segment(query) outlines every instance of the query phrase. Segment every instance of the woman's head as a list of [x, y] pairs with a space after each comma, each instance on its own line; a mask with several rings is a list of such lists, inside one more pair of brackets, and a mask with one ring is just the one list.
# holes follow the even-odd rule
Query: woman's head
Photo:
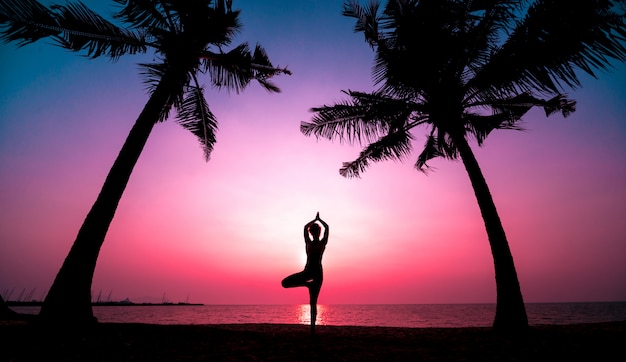
[[319, 238], [321, 232], [321, 228], [318, 224], [314, 223], [309, 226], [308, 230], [314, 238]]

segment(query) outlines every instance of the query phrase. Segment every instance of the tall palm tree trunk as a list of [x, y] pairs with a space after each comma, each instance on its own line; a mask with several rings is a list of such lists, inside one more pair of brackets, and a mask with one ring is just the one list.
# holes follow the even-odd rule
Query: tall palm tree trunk
[[48, 322], [58, 321], [66, 323], [82, 324], [96, 321], [94, 317], [91, 302], [91, 285], [99, 252], [120, 200], [128, 182], [133, 169], [162, 110], [164, 104], [169, 101], [165, 82], [162, 79], [136, 121], [106, 178], [103, 186], [95, 202], [86, 217], [68, 254], [51, 287], [45, 299], [40, 312], [40, 320]]
[[465, 137], [451, 134], [469, 177], [479, 205], [486, 229], [494, 261], [497, 297], [496, 313], [493, 327], [498, 330], [515, 332], [527, 329], [528, 321], [524, 303], [513, 259], [503, 227], [494, 202], [485, 179], [473, 152], [470, 147]]

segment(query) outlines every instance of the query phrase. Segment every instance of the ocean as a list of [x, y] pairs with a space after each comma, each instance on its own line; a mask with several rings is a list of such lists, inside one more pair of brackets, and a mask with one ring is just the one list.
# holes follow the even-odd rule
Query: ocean
[[[285, 324], [310, 324], [309, 305], [304, 305], [135, 305], [131, 306], [93, 306], [94, 313], [100, 322], [127, 323], [177, 324], [235, 324], [258, 323]], [[390, 304], [380, 305], [359, 304], [355, 305], [318, 305], [317, 325], [412, 327], [491, 327], [495, 314], [495, 304]], [[530, 325], [591, 323], [614, 321], [626, 321], [626, 302], [596, 302], [592, 303], [527, 303], [526, 308]], [[22, 307], [11, 307], [17, 312], [35, 314], [39, 312], [39, 307]]]

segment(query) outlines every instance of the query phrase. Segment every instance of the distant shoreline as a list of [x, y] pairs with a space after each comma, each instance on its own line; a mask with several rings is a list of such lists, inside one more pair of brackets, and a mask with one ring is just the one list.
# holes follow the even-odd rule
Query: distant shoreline
[[[91, 306], [202, 306], [205, 304], [199, 303], [188, 303], [184, 302], [172, 303], [168, 302], [162, 303], [138, 303], [126, 301], [112, 301], [110, 302], [93, 302]], [[41, 301], [8, 301], [5, 303], [9, 306], [42, 306], [43, 302]]]

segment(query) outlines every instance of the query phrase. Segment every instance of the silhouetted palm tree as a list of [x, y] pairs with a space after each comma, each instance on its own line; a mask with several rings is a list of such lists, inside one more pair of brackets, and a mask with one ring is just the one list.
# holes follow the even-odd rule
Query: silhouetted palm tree
[[178, 123], [198, 137], [202, 145], [207, 162], [214, 145], [217, 122], [203, 95], [204, 90], [197, 79], [200, 74], [207, 74], [213, 86], [240, 91], [255, 79], [270, 92], [280, 91], [269, 79], [279, 73], [290, 74], [287, 70], [273, 67], [263, 48], [257, 45], [251, 52], [246, 43], [233, 47], [228, 53], [223, 51], [242, 27], [238, 19], [239, 12], [224, 7], [224, 1], [198, 0], [115, 0], [120, 10], [114, 17], [129, 27], [121, 28], [97, 14], [79, 2], [46, 7], [34, 0], [0, 0], [0, 21], [3, 41], [25, 45], [43, 38], [52, 38], [60, 47], [83, 53], [92, 58], [106, 56], [115, 60], [125, 54], [143, 53], [152, 48], [158, 60], [151, 64], [142, 64], [149, 90], [150, 97], [131, 130], [103, 185], [102, 189], [79, 231], [75, 241], [44, 301], [40, 314], [43, 320], [60, 320], [81, 323], [93, 320], [90, 291], [98, 254], [128, 180], [154, 125], [167, 119], [172, 107], [176, 110]]
[[532, 1], [474, 0], [388, 0], [383, 9], [377, 0], [362, 6], [356, 1], [345, 1], [343, 15], [356, 19], [355, 32], [362, 32], [375, 53], [373, 80], [379, 87], [373, 92], [344, 91], [349, 98], [336, 104], [312, 109], [316, 113], [310, 122], [302, 122], [301, 130], [304, 134], [365, 145], [357, 159], [343, 164], [339, 174], [348, 177], [357, 177], [373, 162], [391, 159], [404, 159], [410, 153], [414, 137], [411, 133], [416, 127], [427, 127], [426, 141], [414, 167], [425, 173], [428, 169], [427, 161], [437, 157], [462, 160], [474, 190], [485, 225], [494, 260], [497, 291], [497, 308], [493, 327], [502, 330], [523, 330], [529, 325], [516, 271], [506, 236], [489, 189], [468, 141], [473, 137], [480, 146], [487, 136], [495, 129], [520, 129], [518, 122], [533, 107], [543, 108], [547, 116], [560, 111], [565, 117], [575, 110], [575, 102], [561, 93], [564, 88], [580, 86], [577, 69], [593, 75], [593, 69], [607, 69], [610, 59], [625, 60], [624, 40], [626, 33], [623, 15], [616, 14], [615, 2], [596, 0], [543, 0]]

